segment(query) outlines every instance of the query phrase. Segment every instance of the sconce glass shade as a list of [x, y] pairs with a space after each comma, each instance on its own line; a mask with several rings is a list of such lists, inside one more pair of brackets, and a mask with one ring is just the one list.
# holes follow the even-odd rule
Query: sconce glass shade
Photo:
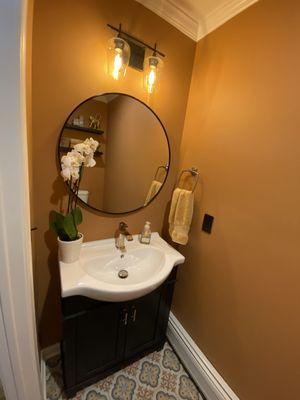
[[144, 86], [146, 91], [150, 94], [154, 93], [157, 90], [161, 74], [161, 71], [163, 67], [163, 61], [158, 57], [153, 55], [153, 56], [148, 57], [145, 59], [144, 68]]
[[109, 75], [113, 77], [113, 79], [117, 80], [125, 76], [130, 57], [130, 48], [127, 42], [123, 39], [118, 37], [114, 37], [108, 41], [108, 47], [107, 51], [108, 55], [108, 71]]

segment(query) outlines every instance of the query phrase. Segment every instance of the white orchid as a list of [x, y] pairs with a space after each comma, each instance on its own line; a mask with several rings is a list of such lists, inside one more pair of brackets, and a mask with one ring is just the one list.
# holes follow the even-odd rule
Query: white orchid
[[79, 152], [72, 150], [73, 151], [67, 153], [67, 155], [63, 156], [61, 160], [62, 169], [61, 174], [64, 180], [70, 180], [74, 181], [78, 179], [79, 177], [79, 169], [84, 161], [84, 157]]
[[73, 241], [80, 238], [80, 234], [77, 227], [82, 221], [82, 213], [80, 207], [77, 207], [78, 194], [81, 178], [82, 170], [84, 166], [89, 167], [95, 166], [96, 162], [94, 159], [94, 154], [100, 144], [92, 138], [88, 138], [84, 142], [76, 144], [73, 149], [61, 158], [61, 175], [68, 185], [69, 189], [68, 207], [65, 215], [61, 213], [55, 212], [51, 222], [50, 226], [56, 233], [61, 241]]
[[87, 167], [94, 167], [96, 165], [96, 161], [95, 160], [92, 156], [89, 156], [85, 158], [84, 166], [85, 165]]
[[90, 161], [93, 159], [95, 151], [96, 151], [100, 143], [92, 138], [87, 138], [84, 142], [77, 144], [74, 146], [74, 150], [78, 152], [84, 156], [85, 157], [84, 164], [87, 167], [92, 167], [96, 164], [94, 159], [93, 161], [95, 162]]
[[99, 144], [100, 143], [92, 138], [88, 138], [90, 139], [86, 139], [85, 141], [91, 148], [94, 152], [96, 151], [99, 145]]
[[94, 159], [94, 154], [97, 149], [100, 143], [92, 138], [88, 138], [84, 142], [76, 144], [71, 152], [69, 152], [61, 158], [61, 167], [62, 165], [61, 175], [65, 181], [69, 180], [73, 182], [79, 179], [80, 173], [80, 169], [83, 165], [87, 167], [94, 167], [96, 163]]
[[77, 143], [74, 147], [74, 150], [80, 153], [84, 156], [90, 155], [94, 153], [94, 152], [89, 145], [83, 142], [78, 144]]

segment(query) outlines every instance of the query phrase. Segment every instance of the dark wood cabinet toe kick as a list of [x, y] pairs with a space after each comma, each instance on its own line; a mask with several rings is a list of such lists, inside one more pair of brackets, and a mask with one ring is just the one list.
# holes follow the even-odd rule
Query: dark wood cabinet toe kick
[[152, 292], [140, 298], [124, 302], [106, 302], [98, 301], [81, 296], [62, 298], [63, 326], [63, 340], [61, 344], [64, 381], [66, 396], [73, 397], [77, 391], [102, 379], [151, 352], [161, 349], [165, 341], [171, 303], [176, 280], [177, 268], [175, 266], [170, 275], [162, 285]]

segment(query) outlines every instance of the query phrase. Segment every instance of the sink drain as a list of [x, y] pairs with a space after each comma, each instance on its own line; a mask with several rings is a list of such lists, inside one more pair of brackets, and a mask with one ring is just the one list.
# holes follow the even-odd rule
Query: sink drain
[[119, 278], [124, 279], [128, 277], [128, 271], [123, 269], [124, 270], [120, 270], [118, 273]]

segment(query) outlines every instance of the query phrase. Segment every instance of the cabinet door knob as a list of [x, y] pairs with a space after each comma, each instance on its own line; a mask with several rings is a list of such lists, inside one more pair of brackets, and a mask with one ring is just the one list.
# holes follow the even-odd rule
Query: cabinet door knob
[[136, 315], [137, 311], [135, 307], [132, 307], [132, 311], [131, 318], [134, 323], [136, 319]]
[[127, 309], [123, 309], [123, 316], [122, 321], [125, 326], [127, 325], [128, 321], [128, 313]]

